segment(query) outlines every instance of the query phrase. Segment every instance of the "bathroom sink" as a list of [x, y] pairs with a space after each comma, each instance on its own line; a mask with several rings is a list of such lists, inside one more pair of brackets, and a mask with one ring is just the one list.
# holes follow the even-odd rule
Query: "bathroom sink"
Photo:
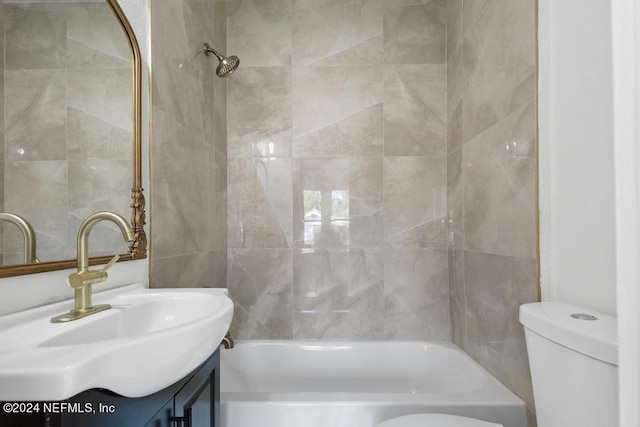
[[111, 304], [112, 308], [75, 321], [64, 323], [51, 323], [50, 318], [72, 309], [73, 301], [66, 301], [0, 317], [0, 401], [45, 400], [62, 400], [92, 388], [104, 388], [127, 397], [140, 397], [156, 392], [180, 380], [206, 360], [218, 346], [228, 330], [233, 313], [233, 305], [225, 289], [202, 288], [184, 289], [148, 289], [138, 284], [94, 294], [94, 302]]

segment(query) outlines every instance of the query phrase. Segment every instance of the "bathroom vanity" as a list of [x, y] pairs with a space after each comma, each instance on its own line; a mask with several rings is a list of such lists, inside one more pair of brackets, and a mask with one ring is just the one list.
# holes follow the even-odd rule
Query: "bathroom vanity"
[[[149, 427], [220, 427], [220, 354], [218, 349], [215, 353], [189, 375], [172, 385], [151, 395], [138, 398], [127, 398], [103, 389], [94, 389], [83, 392], [67, 400], [56, 402], [20, 402], [13, 405], [23, 405], [21, 409], [9, 414], [5, 411], [0, 412], [0, 425], [56, 427]], [[25, 413], [28, 408], [32, 408], [32, 413]], [[37, 412], [34, 405], [38, 405]]]
[[219, 345], [224, 342], [233, 314], [233, 304], [226, 294], [226, 289], [206, 288], [172, 289], [149, 289], [138, 283], [95, 294], [95, 301], [112, 307], [75, 321], [55, 323], [56, 315], [68, 312], [74, 301], [68, 300], [0, 317], [0, 403], [0, 426], [95, 427], [192, 426], [211, 427], [219, 425]]

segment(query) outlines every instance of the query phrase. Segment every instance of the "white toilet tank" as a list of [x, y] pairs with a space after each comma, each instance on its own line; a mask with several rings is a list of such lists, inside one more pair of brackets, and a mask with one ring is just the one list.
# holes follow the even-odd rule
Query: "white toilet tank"
[[520, 321], [524, 326], [532, 380], [538, 427], [614, 427], [618, 425], [617, 333], [615, 317], [555, 301], [527, 304], [520, 307]]

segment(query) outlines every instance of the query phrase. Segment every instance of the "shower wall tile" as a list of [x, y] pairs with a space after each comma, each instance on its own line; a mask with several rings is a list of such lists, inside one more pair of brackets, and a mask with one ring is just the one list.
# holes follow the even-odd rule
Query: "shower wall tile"
[[214, 196], [204, 193], [203, 189], [176, 187], [165, 181], [153, 181], [153, 207], [155, 211], [151, 233], [154, 247], [153, 256], [154, 261], [174, 255], [194, 254], [199, 252], [212, 250], [214, 234], [213, 223], [216, 219], [211, 217], [210, 213], [214, 211]]
[[[66, 238], [70, 249], [75, 247], [78, 231], [83, 221], [90, 215], [98, 211], [110, 211], [127, 218], [131, 216], [131, 160], [89, 159], [68, 162], [68, 233]], [[109, 255], [126, 253], [128, 249], [127, 243], [123, 241], [122, 232], [112, 223], [94, 227], [89, 239], [89, 246], [91, 250], [91, 256]], [[92, 200], [91, 204], [87, 206], [86, 200]]]
[[382, 43], [382, 11], [381, 0], [354, 0], [346, 2], [334, 1], [300, 0], [292, 0], [293, 17], [292, 38], [292, 56], [294, 66], [337, 66], [360, 65], [381, 65]]
[[[153, 109], [154, 119], [152, 131], [155, 137], [154, 141], [158, 150], [157, 155], [152, 159], [154, 168], [153, 182], [167, 182], [174, 186], [181, 188], [193, 187], [199, 189], [205, 188], [211, 184], [211, 174], [213, 170], [211, 153], [215, 149], [197, 133], [182, 124], [169, 115], [156, 108]], [[194, 174], [193, 170], [206, 173]]]
[[4, 132], [0, 131], [0, 190], [0, 209], [4, 210], [4, 202], [5, 176], [4, 172], [5, 168], [5, 137]]
[[[159, 52], [154, 62], [159, 65], [154, 68], [152, 104], [158, 107], [186, 126], [201, 134], [205, 133], [207, 120], [212, 119], [206, 115], [207, 111], [205, 94], [210, 87], [210, 83], [202, 80], [215, 77], [215, 69], [211, 63], [205, 64], [198, 64], [200, 61], [211, 61], [202, 54], [197, 55], [192, 61], [187, 62], [186, 54], [180, 57], [168, 57]], [[204, 70], [198, 70], [197, 66], [201, 66]]]
[[535, 88], [535, 13], [533, 1], [496, 0], [497, 1], [465, 2], [463, 10], [464, 34], [463, 54], [465, 67], [464, 71], [465, 105], [463, 116], [465, 125], [463, 129], [464, 141], [468, 141], [533, 99]]
[[[452, 52], [448, 52], [447, 63], [447, 116], [448, 129], [451, 130], [451, 123], [453, 114], [460, 110], [458, 114], [462, 115], [461, 106], [464, 95], [464, 78], [463, 74], [464, 70], [463, 57], [463, 49], [460, 47]], [[456, 136], [455, 140], [455, 144], [451, 144], [447, 150], [451, 151], [461, 147], [463, 142], [462, 137], [462, 128], [460, 123], [460, 128], [453, 130]], [[451, 141], [451, 135], [448, 140]]]
[[[226, 39], [226, 19], [225, 0], [183, 0], [183, 2], [189, 10], [186, 21], [189, 25], [198, 27], [198, 34], [202, 37], [201, 42], [207, 40], [210, 44], [214, 41], [224, 42]], [[222, 3], [223, 10], [219, 10], [219, 8]]]
[[343, 119], [296, 138], [293, 142], [293, 156], [298, 158], [302, 157], [313, 158], [370, 157], [382, 156], [383, 148], [383, 104], [379, 103], [348, 116]]
[[311, 134], [335, 125], [369, 108], [381, 103], [383, 98], [382, 66], [311, 67], [302, 66], [293, 69], [293, 134], [294, 138], [306, 137]]
[[97, 69], [67, 70], [67, 103], [69, 107], [82, 111], [99, 118], [104, 121], [120, 128], [131, 131], [133, 126], [131, 89], [132, 85], [132, 74], [130, 68], [119, 69]]
[[464, 249], [465, 245], [465, 194], [467, 190], [467, 184], [468, 174], [463, 174], [463, 150], [459, 149], [447, 155], [447, 223], [448, 227], [447, 240], [447, 247], [457, 249]]
[[384, 29], [383, 33], [384, 45], [384, 64], [444, 64], [446, 59], [446, 19], [445, 0], [383, 0]]
[[211, 31], [199, 24], [200, 19], [187, 4], [176, 2], [156, 4], [151, 9], [152, 31], [151, 43], [153, 67], [152, 86], [152, 103], [186, 126], [200, 134], [205, 134], [208, 124], [212, 121], [207, 106], [206, 100], [212, 89], [211, 79], [215, 77], [215, 70], [218, 64], [216, 60], [208, 57], [201, 51], [203, 40]]
[[293, 339], [381, 339], [384, 328], [384, 316], [383, 253], [381, 249], [296, 249], [294, 253], [294, 292], [294, 324]]
[[154, 211], [152, 232], [151, 237], [154, 243], [154, 259], [165, 258], [176, 255], [213, 250], [213, 224], [217, 219], [212, 217], [214, 196], [210, 190], [212, 164], [211, 155], [213, 148], [198, 135], [155, 107], [152, 112], [153, 116], [154, 153], [152, 167], [155, 172], [152, 179], [154, 197], [153, 202]]
[[[213, 135], [216, 152], [216, 164], [220, 166], [220, 180], [217, 174], [215, 179], [216, 191], [226, 188], [226, 158], [228, 153], [227, 148], [227, 122], [228, 118], [227, 107], [227, 79], [212, 78], [213, 88], [213, 101], [206, 103], [211, 105], [212, 109], [214, 130]], [[220, 41], [226, 40], [226, 36], [227, 28], [226, 19], [227, 1], [214, 1], [214, 10], [213, 40]], [[211, 3], [211, 0], [198, 0], [204, 3]], [[223, 158], [222, 162], [219, 157]]]
[[451, 340], [462, 348], [465, 343], [466, 339], [466, 307], [465, 278], [464, 251], [456, 249], [449, 249], [448, 256], [448, 275], [450, 292], [449, 297], [451, 332]]
[[523, 329], [518, 320], [519, 304], [536, 301], [538, 297], [536, 216], [535, 104], [535, 2], [531, 0], [466, 1], [462, 0], [446, 0], [447, 20], [447, 200], [449, 231], [449, 264], [452, 337], [455, 342], [526, 402], [530, 413], [534, 410]]
[[62, 70], [6, 70], [5, 75], [5, 112], [7, 159], [12, 161], [61, 160], [66, 159], [66, 107], [67, 103], [66, 72]]
[[[9, 70], [62, 69], [66, 69], [66, 48], [67, 28], [66, 5], [50, 3], [29, 3], [25, 4], [8, 4], [4, 6], [5, 14], [5, 67]], [[38, 29], [34, 33], [33, 29]]]
[[[415, 339], [449, 336], [446, 236], [446, 118], [445, 15], [444, 1], [421, 1], [351, 0], [347, 2], [307, 0], [262, 3], [234, 0], [227, 2], [230, 44], [243, 61], [240, 69], [228, 80], [228, 175], [229, 247], [269, 257], [274, 250], [293, 250], [292, 299], [290, 328], [287, 336], [303, 339]], [[280, 336], [252, 321], [248, 335], [256, 339]], [[235, 267], [229, 254], [228, 283], [240, 281], [246, 272]], [[405, 249], [417, 266], [410, 275], [402, 264]], [[256, 300], [255, 312], [270, 312], [269, 304]], [[396, 280], [396, 269], [401, 270], [410, 281]], [[395, 326], [386, 326], [390, 318], [399, 320]], [[425, 314], [423, 307], [439, 307]], [[393, 279], [389, 288], [386, 282], [387, 275]], [[387, 239], [388, 229], [395, 234]]]
[[[68, 204], [70, 215], [76, 219], [77, 227], [71, 224], [71, 229], [77, 231], [82, 221], [90, 215], [97, 211], [111, 211], [119, 214], [126, 218], [131, 214], [130, 206], [131, 200], [130, 194], [131, 180], [130, 172], [131, 166], [129, 159], [122, 160], [100, 159], [68, 161]], [[126, 248], [120, 232], [115, 237], [120, 249]], [[74, 240], [77, 235], [77, 232], [70, 236], [70, 241]], [[92, 199], [92, 204], [87, 206], [86, 199]]]
[[[0, 164], [3, 164], [5, 159], [5, 102], [0, 102], [0, 133], [2, 137], [2, 146], [0, 146]], [[5, 100], [5, 73], [4, 68], [0, 68], [0, 99]], [[0, 39], [0, 45], [2, 42]], [[0, 184], [0, 188], [2, 187]], [[1, 7], [0, 12], [1, 14]]]
[[384, 147], [385, 155], [392, 156], [444, 156], [446, 152], [445, 102], [446, 98], [446, 65], [397, 65], [399, 66], [384, 66]]
[[226, 2], [210, 0], [186, 0], [181, 2], [159, 0], [151, 3], [152, 86], [152, 187], [151, 286], [168, 287], [226, 287], [227, 231], [227, 138], [226, 83], [214, 75], [219, 62], [201, 51], [204, 41], [226, 54]]
[[446, 18], [446, 41], [447, 63], [449, 65], [451, 54], [461, 48], [463, 41], [463, 12], [462, 14], [464, 0], [445, 0]]
[[226, 221], [221, 221], [218, 219], [227, 217], [227, 212], [228, 194], [226, 190], [219, 192], [213, 192], [212, 197], [213, 208], [210, 215], [213, 223], [213, 228], [211, 238], [211, 247], [215, 250], [226, 250], [227, 246], [227, 242], [228, 226]]
[[[4, 208], [9, 212], [16, 212], [27, 217], [36, 232], [36, 239], [38, 243], [38, 258], [43, 259], [59, 259], [72, 258], [76, 256], [75, 245], [67, 245], [67, 229], [61, 228], [59, 224], [68, 224], [68, 208], [67, 204], [68, 184], [68, 169], [66, 161], [45, 161], [29, 162], [7, 162], [5, 166], [5, 189]], [[31, 197], [22, 197], [27, 193]]]
[[384, 273], [385, 321], [384, 338], [394, 340], [450, 340], [449, 300], [447, 249], [384, 249]]
[[229, 212], [229, 225], [228, 248], [291, 248], [293, 244], [292, 235], [292, 166], [290, 159], [229, 159], [228, 172], [229, 190], [228, 194]]
[[293, 114], [294, 156], [299, 157], [320, 157], [381, 156], [383, 144], [382, 102], [383, 98], [382, 70], [380, 66], [299, 66], [293, 70]]
[[506, 386], [517, 391], [529, 407], [533, 407], [533, 401], [523, 327], [518, 320], [518, 311], [521, 304], [537, 301], [536, 268], [536, 260], [466, 251], [464, 252], [466, 309], [465, 316], [467, 340], [462, 347], [480, 362]]
[[[67, 155], [70, 160], [78, 160], [90, 158], [97, 159], [132, 159], [133, 155], [132, 145], [133, 135], [132, 129], [123, 128], [94, 115], [69, 106], [67, 110]], [[127, 175], [131, 175], [131, 171]]]
[[227, 4], [227, 17], [228, 33], [227, 54], [240, 56], [242, 67], [263, 67], [286, 66], [291, 65], [292, 31], [290, 0], [271, 0], [267, 2], [263, 0], [229, 0]]
[[131, 53], [128, 40], [125, 33], [115, 15], [107, 3], [67, 3], [67, 25], [66, 42], [67, 68], [97, 69], [108, 68], [125, 68], [130, 71], [131, 63]]
[[461, 150], [463, 145], [462, 136], [462, 117], [463, 103], [462, 99], [458, 99], [455, 104], [447, 104], [451, 110], [448, 111], [447, 128], [447, 153], [452, 154], [453, 152]]
[[536, 258], [536, 213], [535, 200], [536, 194], [535, 133], [535, 120], [534, 105], [532, 101], [465, 145], [463, 152], [464, 171], [466, 187], [464, 197], [464, 247], [469, 250], [527, 258]]
[[[6, 21], [5, 17], [6, 13], [4, 3], [0, 2], [0, 27], [4, 31], [0, 31], [0, 99], [5, 100], [5, 50], [6, 41], [5, 36]], [[2, 133], [2, 145], [0, 148], [2, 152], [2, 160], [0, 165], [4, 165], [4, 142], [5, 120], [5, 107], [4, 102], [0, 102], [0, 133]], [[0, 190], [4, 186], [0, 185]], [[2, 238], [1, 234], [0, 238]]]
[[384, 236], [386, 245], [394, 247], [436, 248], [446, 247], [446, 166], [441, 158], [429, 157], [384, 157]]
[[345, 248], [380, 247], [383, 243], [383, 219], [382, 158], [346, 158], [344, 159], [296, 159], [294, 165], [294, 192], [293, 196], [294, 232], [295, 248]]
[[[214, 219], [213, 246], [215, 250], [214, 279], [215, 286], [226, 286], [227, 264], [227, 236], [228, 232], [227, 213], [228, 196], [227, 179], [227, 153], [227, 83], [226, 79], [210, 78], [213, 89], [211, 93], [213, 99], [207, 100], [207, 105], [211, 108], [210, 113], [214, 118], [208, 122], [213, 126], [212, 131], [208, 132], [205, 138], [210, 141], [213, 137], [214, 148], [213, 155], [213, 181], [212, 188], [214, 192], [214, 210], [212, 215]], [[212, 40], [219, 42], [226, 40], [226, 34], [227, 30], [226, 19], [227, 1], [214, 1], [213, 6], [214, 20]], [[209, 0], [201, 0], [201, 3], [210, 4]]]
[[287, 67], [265, 67], [245, 68], [241, 67], [233, 74], [233, 78], [228, 81], [227, 113], [228, 117], [228, 154], [229, 158], [250, 157], [261, 157], [272, 158], [291, 157], [292, 101], [291, 70]]
[[228, 285], [229, 293], [234, 302], [234, 317], [231, 327], [231, 335], [237, 339], [291, 339], [293, 328], [293, 288], [292, 284], [293, 276], [293, 255], [290, 249], [270, 249], [266, 250], [244, 249], [230, 249], [228, 263]]
[[[0, 159], [0, 208], [4, 213], [5, 209], [5, 201], [4, 203], [5, 195], [5, 167], [4, 150], [5, 146], [4, 141], [4, 132], [0, 130], [0, 152], [1, 150]], [[4, 262], [8, 252], [4, 247], [5, 246], [0, 246], [0, 262], [2, 262], [2, 265], [8, 265]], [[0, 237], [4, 242], [5, 234], [4, 228], [10, 228], [10, 224], [6, 224], [2, 227], [0, 227]], [[0, 14], [2, 11], [3, 6], [0, 5]], [[22, 249], [21, 255], [21, 259], [24, 252]], [[1, 80], [0, 85], [3, 86]]]
[[161, 288], [170, 288], [183, 287], [187, 288], [196, 287], [221, 287], [218, 282], [214, 279], [216, 272], [216, 252], [205, 251], [200, 252], [173, 256], [165, 258], [156, 258], [156, 262], [152, 263], [152, 269], [151, 274], [154, 279], [154, 287]]

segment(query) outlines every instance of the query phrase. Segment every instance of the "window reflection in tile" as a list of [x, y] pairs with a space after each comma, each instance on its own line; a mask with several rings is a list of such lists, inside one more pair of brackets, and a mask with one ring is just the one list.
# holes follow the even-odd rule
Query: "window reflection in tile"
[[349, 190], [303, 190], [304, 216], [304, 247], [313, 247], [328, 242], [335, 242], [342, 246], [349, 246]]

